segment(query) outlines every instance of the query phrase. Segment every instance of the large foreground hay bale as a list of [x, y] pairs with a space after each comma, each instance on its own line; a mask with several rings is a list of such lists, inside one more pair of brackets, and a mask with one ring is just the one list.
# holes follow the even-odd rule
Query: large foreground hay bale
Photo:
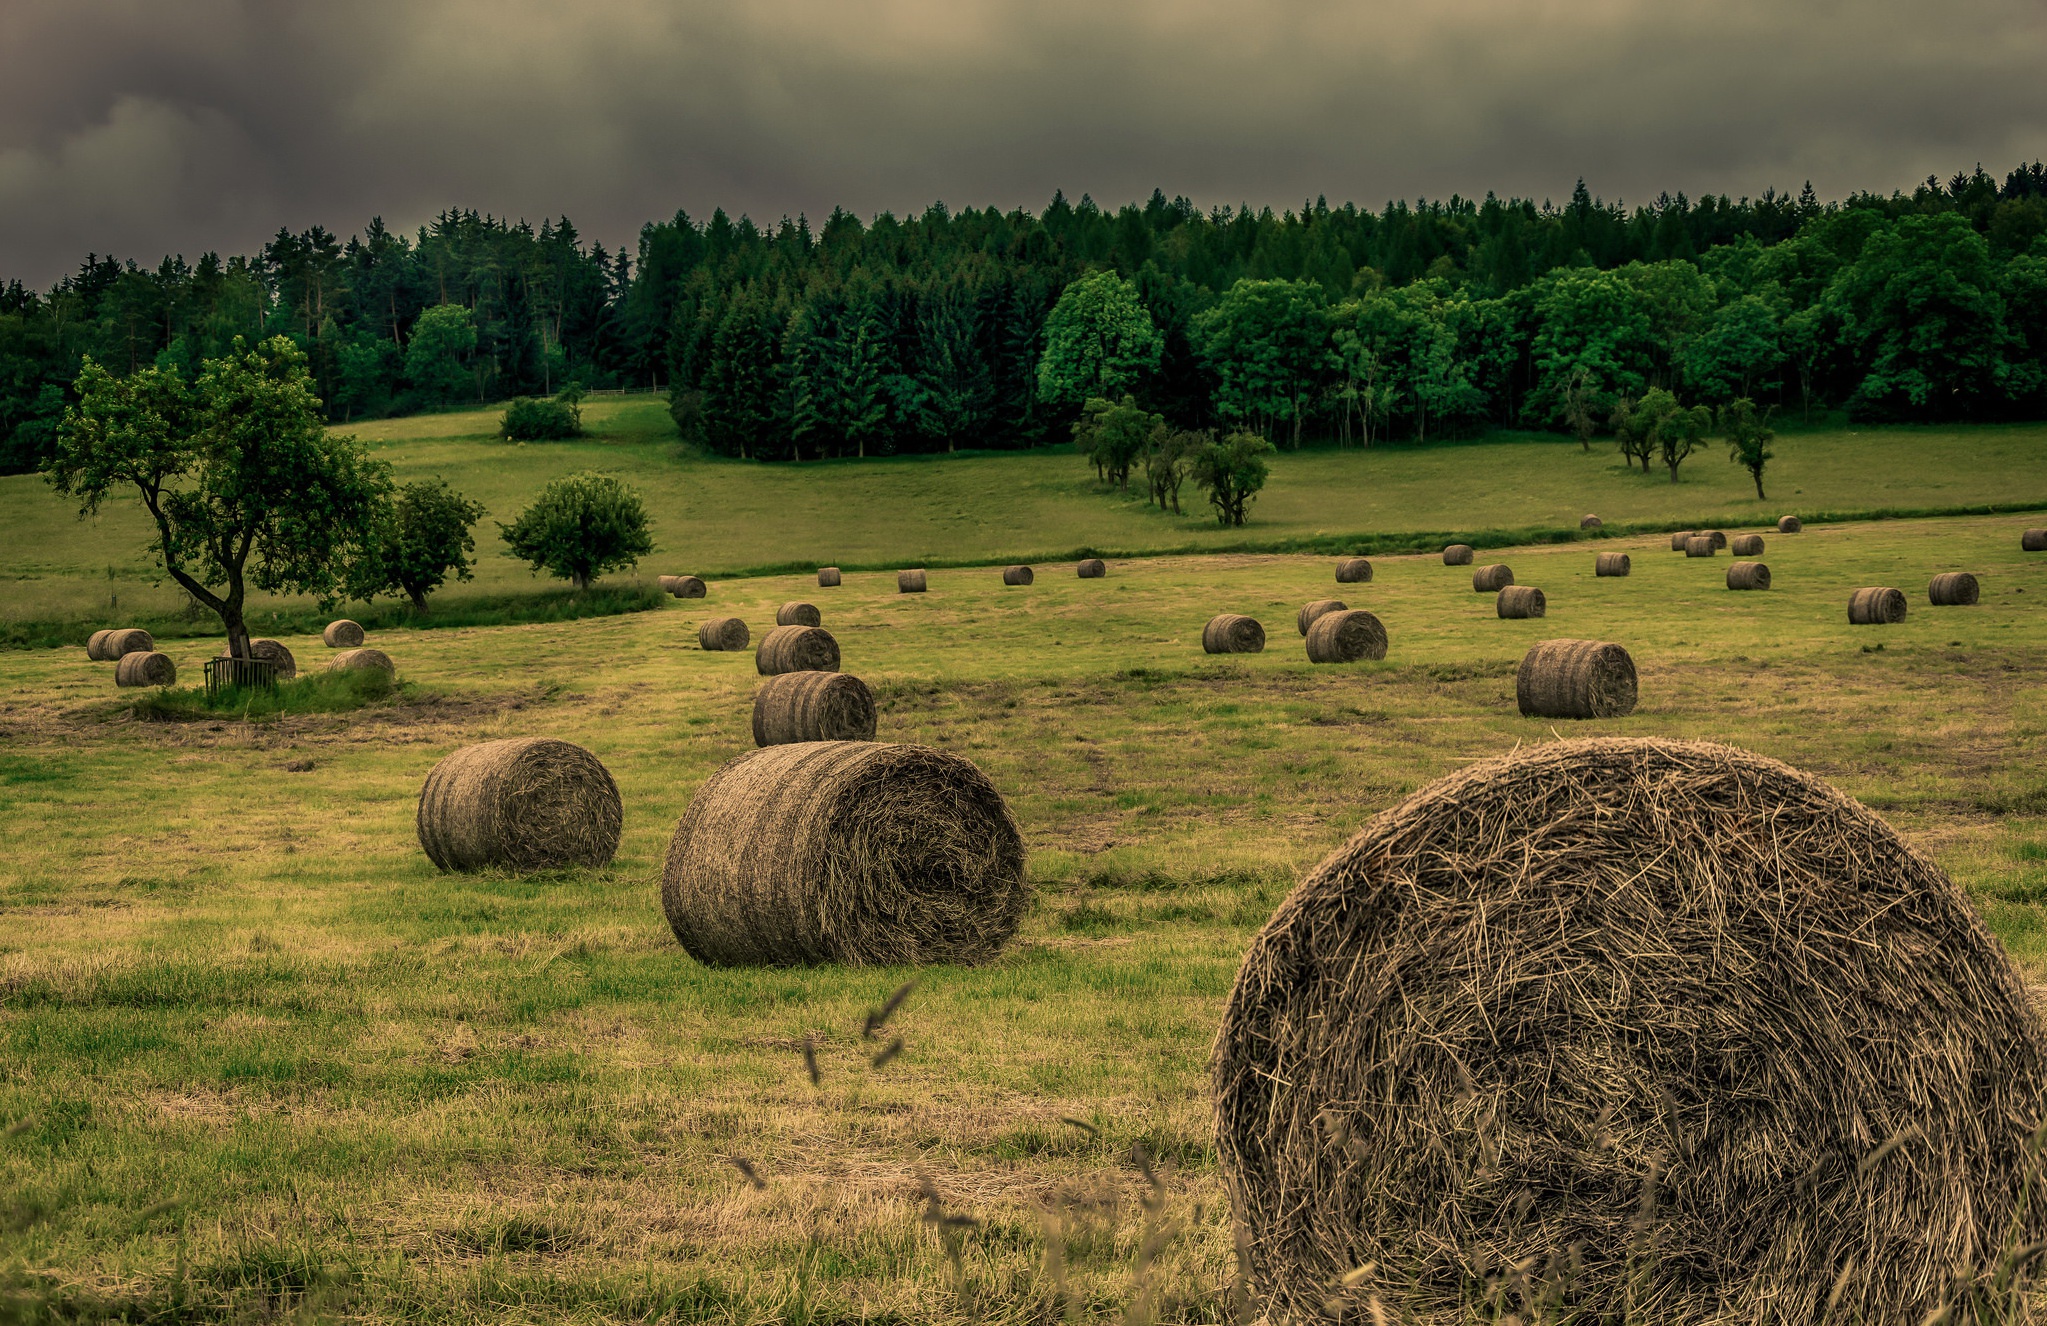
[[871, 690], [857, 677], [842, 672], [806, 671], [781, 673], [765, 679], [756, 694], [751, 725], [757, 746], [823, 741], [872, 741], [877, 728], [877, 709]]
[[366, 638], [364, 630], [359, 624], [349, 619], [339, 619], [328, 624], [322, 632], [322, 640], [325, 647], [337, 649], [351, 649], [361, 646]]
[[1779, 533], [1794, 534], [1802, 531], [1802, 522], [1797, 516], [1788, 515], [1780, 517], [1776, 527]]
[[699, 644], [701, 649], [708, 651], [738, 651], [746, 648], [750, 640], [750, 631], [743, 620], [733, 617], [719, 617], [706, 620], [699, 626]]
[[1212, 1062], [1220, 1157], [1233, 1215], [1243, 1222], [1252, 1283], [1275, 1321], [1375, 1320], [1440, 1323], [1493, 1317], [1482, 1286], [1503, 1273], [1566, 1286], [1552, 1320], [1717, 1324], [1919, 1323], [1954, 1295], [1953, 1279], [2047, 1233], [2031, 1137], [2047, 1094], [2041, 1026], [2017, 974], [1960, 889], [1867, 809], [1796, 769], [1728, 747], [1663, 740], [1598, 739], [1543, 744], [1451, 774], [1383, 813], [1300, 884], [1252, 943], [1226, 1007]]
[[927, 591], [927, 578], [925, 570], [921, 569], [900, 570], [897, 577], [899, 593], [922, 593]]
[[167, 654], [151, 650], [126, 653], [118, 658], [115, 674], [116, 685], [120, 687], [170, 686], [175, 682], [177, 673], [174, 661]]
[[298, 675], [295, 658], [291, 651], [278, 640], [264, 638], [250, 640], [250, 655], [252, 659], [268, 662], [273, 665], [275, 678], [279, 681], [290, 681]]
[[816, 627], [821, 625], [821, 611], [814, 605], [800, 600], [782, 604], [777, 610], [775, 619], [777, 626], [788, 626], [792, 625]]
[[88, 661], [111, 661], [110, 657], [103, 651], [105, 639], [113, 633], [111, 629], [99, 629], [90, 634], [86, 647]]
[[840, 665], [840, 651], [834, 637], [821, 627], [790, 625], [776, 627], [764, 636], [756, 652], [757, 673], [764, 676], [803, 671], [836, 672]]
[[695, 575], [663, 575], [658, 578], [661, 588], [675, 597], [681, 599], [703, 598], [707, 597], [707, 583]]
[[1334, 577], [1338, 583], [1367, 583], [1373, 579], [1374, 570], [1370, 561], [1362, 557], [1345, 558], [1337, 564]]
[[1530, 586], [1509, 585], [1500, 589], [1496, 598], [1496, 615], [1503, 619], [1523, 619], [1540, 618], [1546, 615], [1546, 597], [1541, 589]]
[[1203, 649], [1210, 654], [1243, 653], [1261, 652], [1265, 644], [1265, 633], [1261, 624], [1251, 617], [1239, 614], [1220, 614], [1210, 620], [1204, 627], [1202, 635]]
[[1974, 574], [1963, 572], [1949, 572], [1935, 575], [1929, 583], [1929, 599], [1934, 606], [1966, 606], [1978, 604], [1980, 597], [1980, 585]]
[[1579, 529], [1597, 529], [1603, 527], [1603, 521], [1597, 514], [1587, 514], [1581, 517]]
[[1517, 673], [1516, 688], [1519, 711], [1526, 717], [1589, 719], [1627, 716], [1637, 706], [1637, 676], [1630, 654], [1619, 644], [1571, 639], [1540, 641], [1525, 654]]
[[1447, 566], [1460, 566], [1472, 564], [1475, 554], [1474, 548], [1469, 544], [1450, 544], [1443, 550], [1442, 557], [1443, 564]]
[[1681, 552], [1687, 552], [1690, 540], [1698, 535], [1698, 531], [1681, 531], [1672, 533], [1670, 546], [1672, 551]]
[[1499, 590], [1514, 583], [1513, 573], [1507, 564], [1491, 564], [1474, 569], [1472, 577], [1472, 587], [1475, 592], [1486, 593], [1495, 593]]
[[1106, 574], [1106, 566], [1104, 560], [1097, 558], [1093, 558], [1080, 561], [1076, 568], [1078, 578], [1103, 578]]
[[1363, 610], [1341, 610], [1324, 614], [1315, 619], [1306, 633], [1306, 652], [1311, 663], [1342, 663], [1384, 659], [1388, 646], [1388, 637], [1382, 622], [1371, 612]]
[[1726, 575], [1726, 587], [1730, 590], [1768, 590], [1771, 585], [1771, 572], [1766, 563], [1752, 561], [1738, 561], [1731, 564]]
[[458, 749], [440, 760], [428, 774], [420, 794], [416, 819], [419, 841], [432, 862], [443, 871], [464, 871], [495, 867], [514, 871], [603, 866], [611, 860], [620, 839], [622, 816], [621, 796], [607, 768], [589, 750], [565, 741], [542, 738], [517, 738], [490, 741]]
[[817, 582], [820, 587], [837, 587], [841, 585], [842, 579], [839, 567], [823, 567], [817, 571]]
[[1901, 590], [1888, 587], [1865, 587], [1853, 591], [1848, 610], [1849, 624], [1891, 624], [1904, 621], [1907, 611], [1907, 598]]
[[378, 671], [389, 677], [395, 677], [395, 663], [387, 653], [375, 648], [358, 648], [339, 652], [330, 659], [327, 671]]
[[1629, 554], [1620, 552], [1602, 552], [1597, 554], [1595, 569], [1596, 577], [1628, 577], [1631, 571], [1631, 559]]
[[1002, 580], [1005, 586], [1028, 586], [1034, 583], [1034, 571], [1030, 566], [1017, 565], [1006, 567], [1002, 573]]
[[999, 792], [972, 763], [956, 755], [922, 746], [863, 742], [818, 742], [764, 747], [725, 764], [699, 789], [675, 831], [662, 875], [662, 906], [679, 941], [700, 962], [717, 965], [976, 963], [994, 957], [1015, 931], [1031, 900], [1021, 836]]
[[1688, 558], [1710, 558], [1716, 555], [1717, 546], [1709, 535], [1695, 535], [1686, 542], [1685, 553]]
[[1765, 549], [1764, 539], [1759, 535], [1746, 534], [1734, 537], [1729, 544], [1729, 552], [1735, 556], [1752, 558], [1762, 555]]
[[1314, 621], [1326, 613], [1346, 610], [1348, 605], [1341, 600], [1331, 599], [1324, 599], [1308, 602], [1297, 612], [1297, 623], [1298, 633], [1305, 637]]
[[2022, 533], [2021, 545], [2023, 551], [2036, 552], [2047, 551], [2047, 529], [2036, 528], [2027, 530]]

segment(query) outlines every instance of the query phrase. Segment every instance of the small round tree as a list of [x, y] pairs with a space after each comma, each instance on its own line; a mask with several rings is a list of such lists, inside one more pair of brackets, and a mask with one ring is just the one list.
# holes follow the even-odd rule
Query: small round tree
[[587, 590], [593, 578], [607, 571], [635, 565], [639, 557], [653, 551], [646, 510], [637, 492], [616, 477], [586, 472], [553, 481], [511, 525], [499, 524], [510, 555], [527, 561], [533, 569], [570, 580], [578, 591]]
[[471, 528], [486, 509], [451, 488], [440, 478], [405, 484], [379, 523], [348, 585], [349, 596], [366, 600], [385, 593], [404, 593], [418, 613], [428, 611], [427, 596], [444, 584], [450, 574], [465, 581], [473, 578], [469, 555], [476, 550]]

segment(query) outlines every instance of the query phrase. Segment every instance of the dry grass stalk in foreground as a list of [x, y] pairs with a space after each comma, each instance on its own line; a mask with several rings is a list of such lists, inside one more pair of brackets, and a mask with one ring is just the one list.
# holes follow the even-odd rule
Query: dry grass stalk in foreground
[[432, 768], [421, 790], [416, 819], [418, 838], [427, 855], [441, 870], [464, 871], [491, 867], [525, 870], [602, 866], [612, 860], [622, 828], [622, 799], [608, 770], [592, 753], [572, 743], [544, 738], [515, 738], [479, 743], [452, 752]]

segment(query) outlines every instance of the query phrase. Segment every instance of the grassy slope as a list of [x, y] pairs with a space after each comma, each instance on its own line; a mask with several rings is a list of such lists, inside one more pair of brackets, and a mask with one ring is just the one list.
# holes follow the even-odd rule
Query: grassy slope
[[[1223, 1320], [1230, 1245], [1209, 1136], [1204, 1060], [1242, 946], [1289, 882], [1400, 795], [1449, 770], [1562, 728], [1515, 714], [1512, 668], [1530, 641], [1558, 635], [1620, 639], [1642, 665], [1644, 704], [1634, 718], [1575, 729], [1733, 740], [1825, 775], [1880, 809], [1970, 888], [2034, 980], [2047, 976], [2047, 783], [2031, 756], [2046, 733], [2047, 558], [2021, 555], [2011, 519], [1833, 525], [1768, 541], [1777, 589], [1734, 595], [1720, 587], [1728, 558], [1693, 562], [1635, 538], [1631, 579], [1595, 580], [1586, 547], [1512, 551], [1517, 578], [1549, 593], [1547, 621], [1500, 622], [1463, 573], [1426, 558], [1382, 558], [1371, 585], [1335, 587], [1327, 557], [1226, 556], [1116, 564], [1104, 582], [1045, 572], [1031, 589], [1005, 589], [991, 570], [936, 570], [928, 596], [900, 596], [880, 573], [825, 591], [799, 576], [726, 582], [706, 601], [588, 622], [379, 635], [432, 702], [258, 726], [111, 723], [108, 677], [65, 650], [0, 659], [0, 1123], [27, 1121], [0, 1149], [19, 1263], [52, 1275], [79, 1309], [132, 1302], [196, 1318], [340, 1274], [326, 1292], [371, 1320], [685, 1319], [930, 1321], [959, 1313], [954, 1275], [915, 1198], [918, 1172], [986, 1225], [966, 1240], [963, 1266], [982, 1321], [1036, 1320], [1047, 1203], [1067, 1197], [1068, 1283], [1106, 1313], [1132, 1296], [1140, 1183], [1124, 1155], [1132, 1141], [1167, 1159], [1168, 1213], [1185, 1223], [1151, 1277], [1193, 1317]], [[973, 757], [1013, 800], [1043, 894], [1019, 944], [989, 968], [928, 971], [898, 1021], [909, 1050], [884, 1071], [869, 1068], [857, 1022], [906, 972], [703, 970], [667, 936], [654, 885], [666, 839], [696, 784], [748, 742], [751, 659], [694, 649], [695, 621], [735, 612], [763, 631], [780, 600], [818, 601], [847, 658], [883, 698], [882, 737], [938, 743]], [[413, 797], [434, 759], [467, 740], [526, 733], [561, 735], [595, 748], [621, 782], [627, 834], [611, 869], [536, 880], [436, 876], [412, 841]], [[1393, 642], [1384, 664], [1312, 669], [1291, 627], [1297, 604], [1332, 593], [1382, 614]], [[1199, 625], [1216, 610], [1251, 611], [1269, 627], [1268, 653], [1224, 662], [1200, 655]], [[1910, 619], [1891, 629], [1845, 625], [1848, 590], [1879, 582], [1911, 593]], [[1925, 579], [1955, 566], [1985, 577], [1979, 608], [1926, 607]], [[797, 472], [691, 465], [703, 483], [795, 484]], [[1538, 452], [1465, 448], [1372, 463], [1428, 465]], [[830, 493], [858, 538], [884, 539], [889, 520]], [[811, 1089], [796, 1051], [806, 1031], [819, 1036], [825, 1086]], [[1613, 475], [1602, 511], [1664, 493]], [[1069, 473], [1072, 458], [993, 462], [1020, 472]], [[737, 1154], [768, 1178], [756, 1192], [726, 1160]], [[1358, 457], [1310, 457], [1284, 466], [1363, 467]], [[921, 474], [974, 474], [981, 462], [937, 462]]]

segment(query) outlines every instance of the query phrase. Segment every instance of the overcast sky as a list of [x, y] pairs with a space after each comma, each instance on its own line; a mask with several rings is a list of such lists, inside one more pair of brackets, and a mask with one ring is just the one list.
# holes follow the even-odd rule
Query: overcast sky
[[630, 245], [643, 221], [722, 206], [769, 223], [787, 214], [994, 204], [1040, 209], [1057, 187], [1111, 206], [1163, 189], [1199, 202], [1292, 205], [1319, 194], [1376, 208], [1390, 197], [1507, 194], [1563, 199], [1579, 176], [1605, 198], [1816, 187], [1824, 198], [1863, 188], [1887, 191], [1980, 162], [2000, 178], [2016, 162], [2047, 156], [2047, 3], [2037, 0], [903, 0], [0, 0], [0, 273], [44, 286], [92, 250], [154, 262], [166, 252], [250, 252], [281, 226], [354, 232], [374, 214], [408, 230], [448, 205], [534, 220], [567, 213], [589, 238]]

